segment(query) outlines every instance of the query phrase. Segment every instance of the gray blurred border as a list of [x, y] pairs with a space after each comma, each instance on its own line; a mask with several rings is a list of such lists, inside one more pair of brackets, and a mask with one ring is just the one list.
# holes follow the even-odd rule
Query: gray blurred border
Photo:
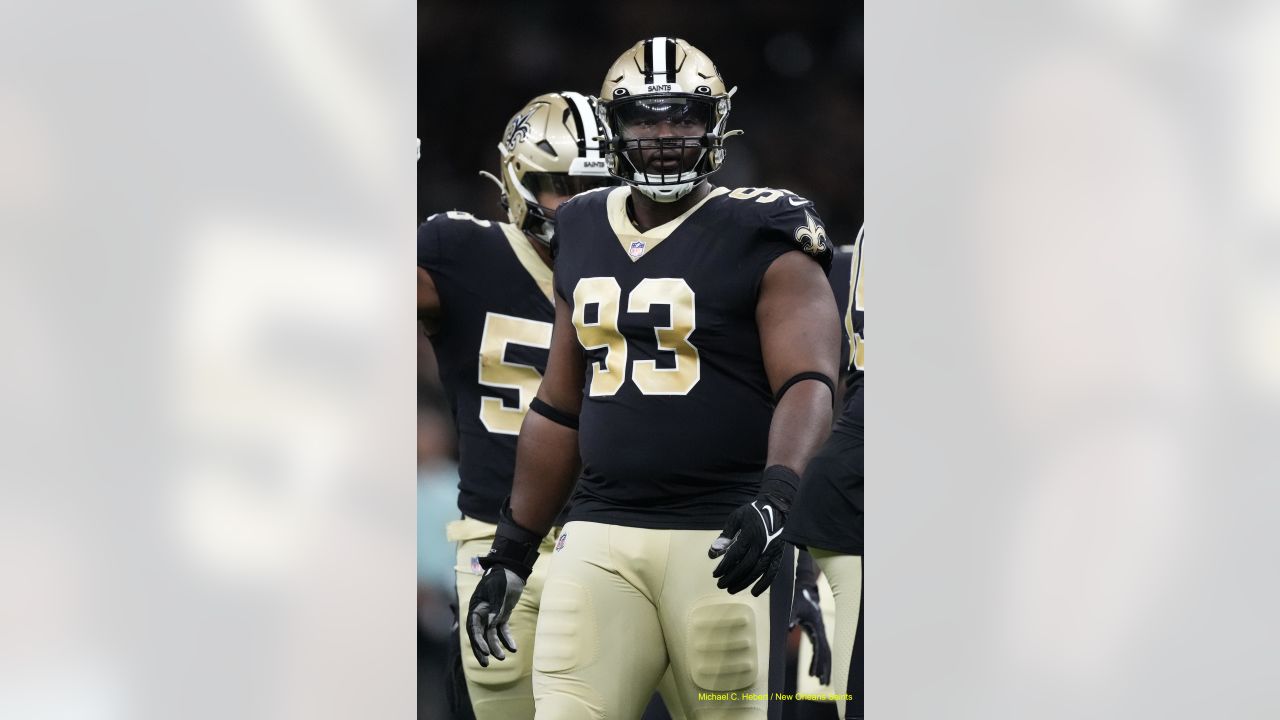
[[1280, 258], [1274, 242], [1280, 213], [1279, 8], [1262, 3], [1121, 2], [878, 3], [867, 6], [866, 174], [871, 343], [868, 400], [867, 713], [871, 718], [1270, 718], [1280, 715], [1274, 607], [1278, 606], [1273, 522], [1280, 364]]
[[0, 372], [0, 714], [3, 718], [409, 718], [415, 711], [414, 363], [410, 232], [415, 220], [416, 23], [414, 5], [383, 2], [311, 4], [293, 0], [199, 4], [136, 2], [47, 4], [18, 0], [0, 8], [0, 322], [5, 332]]

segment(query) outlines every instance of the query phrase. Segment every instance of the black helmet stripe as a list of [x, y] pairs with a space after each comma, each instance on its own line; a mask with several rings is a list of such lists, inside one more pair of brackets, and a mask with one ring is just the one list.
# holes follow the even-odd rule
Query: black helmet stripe
[[[586, 136], [583, 120], [579, 111], [574, 102], [573, 93], [567, 92], [559, 93], [565, 101], [573, 120], [577, 136], [580, 139], [585, 140]], [[579, 156], [581, 156], [581, 146], [580, 144]]]
[[654, 39], [649, 39], [644, 41], [643, 48], [643, 69], [645, 76], [645, 84], [651, 84], [654, 82], [653, 61], [653, 49]]

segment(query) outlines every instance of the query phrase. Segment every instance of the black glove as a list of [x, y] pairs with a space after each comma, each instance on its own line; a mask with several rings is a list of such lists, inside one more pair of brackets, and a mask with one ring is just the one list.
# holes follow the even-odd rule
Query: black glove
[[494, 542], [488, 554], [478, 562], [486, 570], [470, 599], [467, 616], [467, 629], [473, 653], [482, 667], [488, 667], [490, 654], [498, 660], [505, 660], [504, 645], [510, 652], [516, 652], [517, 648], [508, 625], [509, 618], [520, 597], [537, 557], [542, 535], [519, 526], [511, 516], [509, 505], [504, 503]]
[[508, 568], [496, 566], [487, 570], [472, 595], [468, 615], [468, 632], [474, 656], [483, 668], [489, 665], [488, 657], [491, 653], [497, 660], [505, 660], [504, 646], [513, 653], [517, 648], [508, 624], [510, 616], [524, 588], [525, 581]]
[[831, 666], [831, 650], [826, 636], [824, 623], [819, 601], [819, 593], [816, 578], [816, 573], [812, 568], [812, 560], [807, 553], [801, 553], [797, 566], [797, 575], [789, 624], [789, 628], [801, 627], [813, 645], [813, 656], [809, 667], [808, 674], [819, 679], [822, 685], [830, 684]]
[[774, 465], [765, 470], [760, 493], [756, 499], [731, 513], [721, 534], [713, 543], [709, 551], [709, 558], [723, 557], [713, 572], [713, 577], [718, 578], [717, 587], [728, 590], [729, 594], [736, 594], [755, 582], [751, 592], [758, 597], [769, 587], [780, 566], [784, 542], [781, 538], [782, 529], [791, 501], [800, 480], [794, 471], [784, 466]]

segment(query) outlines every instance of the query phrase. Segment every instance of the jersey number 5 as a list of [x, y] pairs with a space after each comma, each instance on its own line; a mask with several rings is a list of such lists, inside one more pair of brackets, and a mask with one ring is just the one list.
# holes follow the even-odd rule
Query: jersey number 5
[[500, 397], [481, 397], [480, 419], [485, 428], [492, 433], [518, 435], [524, 417], [542, 379], [538, 370], [532, 366], [505, 361], [507, 345], [511, 343], [549, 350], [553, 326], [549, 323], [490, 312], [486, 317], [480, 348], [478, 379], [480, 386], [518, 390], [518, 407], [508, 407]]
[[[700, 380], [700, 357], [697, 348], [688, 341], [696, 327], [694, 290], [681, 278], [646, 278], [629, 293], [626, 311], [630, 313], [648, 313], [653, 305], [667, 305], [670, 309], [670, 325], [654, 328], [658, 350], [674, 353], [674, 367], [658, 368], [656, 360], [636, 360], [632, 362], [631, 379], [644, 395], [686, 395]], [[625, 382], [628, 351], [627, 343], [618, 326], [621, 307], [621, 288], [614, 277], [595, 277], [581, 279], [574, 290], [573, 322], [581, 345], [587, 349], [606, 349], [604, 361], [593, 362], [589, 394], [593, 397], [613, 396]], [[594, 322], [587, 322], [586, 311], [589, 305], [597, 308]]]

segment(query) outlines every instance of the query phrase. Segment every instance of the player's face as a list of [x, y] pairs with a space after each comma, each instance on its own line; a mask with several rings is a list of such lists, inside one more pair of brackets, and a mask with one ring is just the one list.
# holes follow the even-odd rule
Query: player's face
[[707, 131], [710, 118], [710, 107], [707, 103], [685, 98], [653, 98], [638, 100], [621, 105], [616, 112], [616, 125], [624, 141], [635, 141], [628, 144], [627, 157], [637, 170], [648, 174], [663, 175], [677, 174], [692, 169], [702, 154], [704, 136]]

